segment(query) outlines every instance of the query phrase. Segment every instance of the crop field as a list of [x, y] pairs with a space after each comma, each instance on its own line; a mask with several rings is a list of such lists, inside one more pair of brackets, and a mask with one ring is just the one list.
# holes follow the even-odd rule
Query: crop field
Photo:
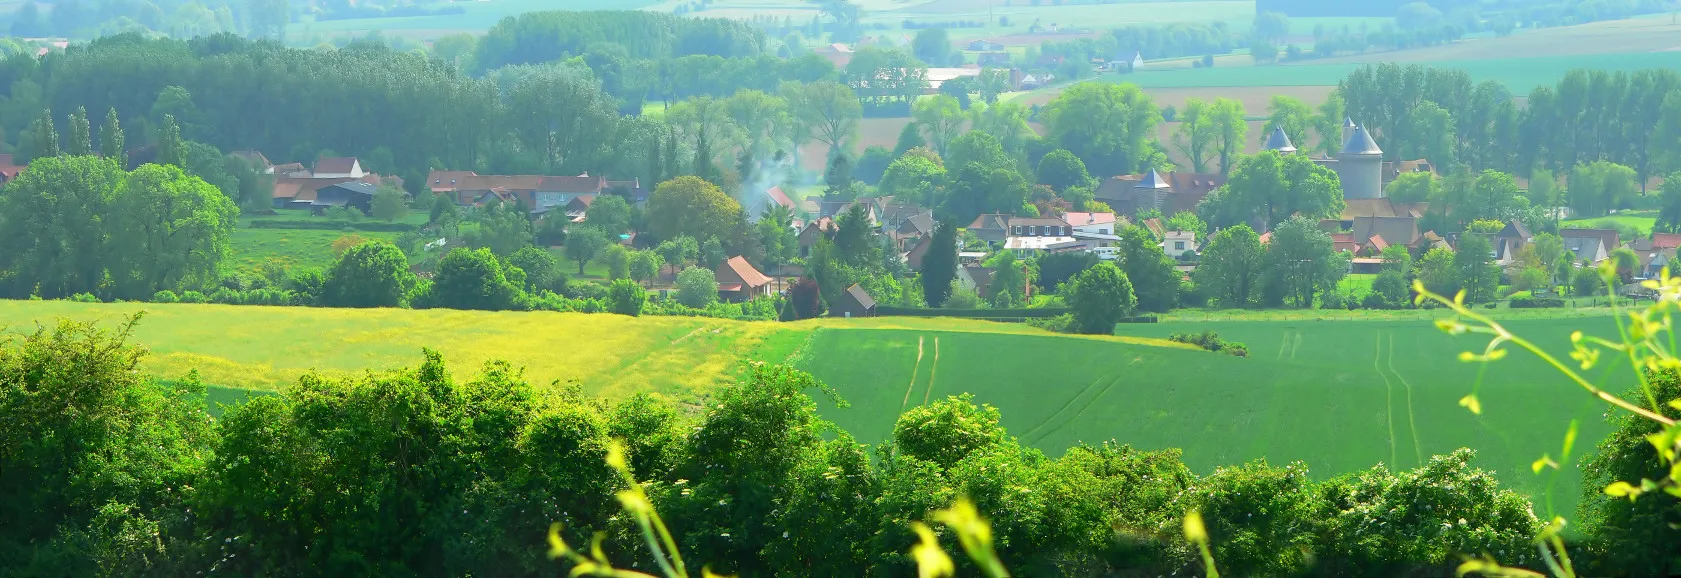
[[358, 235], [367, 239], [394, 240], [399, 233], [355, 231], [347, 232], [326, 230], [260, 229], [241, 226], [230, 234], [231, 264], [237, 269], [251, 270], [258, 267], [270, 259], [276, 259], [286, 262], [290, 267], [312, 268], [324, 268], [330, 266], [336, 258], [331, 248], [334, 241], [345, 235]]
[[396, 32], [434, 32], [420, 36], [434, 36], [457, 32], [482, 32], [492, 27], [503, 18], [534, 11], [557, 10], [628, 10], [645, 8], [656, 3], [652, 0], [567, 0], [563, 2], [548, 0], [483, 0], [475, 2], [430, 3], [427, 8], [461, 7], [466, 13], [417, 16], [336, 20], [294, 24], [298, 32], [307, 33], [361, 32], [372, 30]]
[[[1599, 417], [1603, 407], [1535, 360], [1518, 354], [1483, 373], [1480, 393], [1485, 413], [1477, 417], [1457, 404], [1478, 381], [1478, 367], [1457, 361], [1457, 353], [1480, 344], [1445, 336], [1428, 321], [1388, 322], [1185, 322], [1122, 326], [1125, 334], [1151, 338], [1207, 329], [1250, 345], [1250, 359], [1203, 352], [1075, 340], [1054, 336], [1018, 337], [940, 332], [829, 329], [817, 332], [801, 365], [832, 386], [851, 406], [843, 409], [820, 400], [824, 415], [868, 444], [887, 439], [897, 415], [906, 408], [966, 392], [1001, 409], [1004, 427], [1021, 440], [1056, 456], [1072, 445], [1114, 440], [1146, 448], [1180, 447], [1195, 471], [1263, 458], [1275, 464], [1304, 459], [1320, 477], [1367, 468], [1380, 462], [1402, 468], [1416, 467], [1431, 456], [1465, 446], [1479, 450], [1479, 466], [1496, 471], [1503, 481], [1535, 497], [1544, 514], [1547, 485], [1553, 483], [1552, 506], [1562, 513], [1573, 510], [1581, 479], [1574, 462], [1556, 479], [1533, 476], [1527, 467], [1545, 452], [1556, 456], [1570, 420], [1580, 420], [1579, 456], [1608, 431]], [[1515, 320], [1510, 326], [1562, 354], [1571, 328], [1613, 332], [1608, 318]], [[1607, 380], [1627, 377], [1627, 367], [1605, 376]]]
[[[1553, 84], [1567, 72], [1574, 69], [1591, 68], [1612, 71], [1629, 71], [1651, 68], [1681, 68], [1681, 51], [1613, 54], [1587, 54], [1541, 57], [1438, 61], [1429, 62], [1434, 67], [1465, 69], [1476, 81], [1491, 80], [1504, 84], [1516, 94], [1526, 94], [1536, 86]], [[1310, 63], [1303, 64], [1159, 71], [1146, 70], [1130, 74], [1114, 74], [1101, 77], [1104, 81], [1134, 83], [1147, 88], [1193, 88], [1291, 86], [1333, 86], [1362, 63]]]
[[[1669, 14], [1598, 22], [1570, 26], [1521, 31], [1507, 37], [1482, 38], [1436, 46], [1399, 51], [1340, 56], [1314, 62], [1340, 63], [1385, 61], [1429, 63], [1466, 60], [1528, 58], [1556, 56], [1612, 55], [1615, 60], [1630, 54], [1671, 52], [1681, 50], [1681, 25]], [[1292, 19], [1292, 29], [1297, 28], [1296, 19]]]

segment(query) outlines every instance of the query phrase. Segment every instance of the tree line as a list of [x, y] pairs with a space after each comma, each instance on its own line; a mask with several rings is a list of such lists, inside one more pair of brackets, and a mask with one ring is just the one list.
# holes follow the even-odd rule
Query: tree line
[[[601, 532], [603, 553], [622, 567], [653, 567], [636, 527], [611, 496], [626, 482], [605, 463], [610, 443], [624, 444], [626, 466], [646, 490], [688, 560], [739, 575], [868, 575], [911, 572], [912, 523], [966, 495], [990, 521], [1001, 560], [1024, 575], [1198, 572], [1201, 562], [1179, 529], [1185, 512], [1200, 511], [1222, 571], [1236, 575], [1315, 576], [1445, 572], [1468, 555], [1492, 555], [1509, 564], [1539, 566], [1530, 541], [1541, 526], [1528, 499], [1503, 488], [1462, 449], [1411, 470], [1373, 469], [1337, 476], [1310, 476], [1307, 465], [1255, 462], [1199, 474], [1185, 466], [1177, 449], [1144, 451], [1115, 442], [1075, 446], [1056, 458], [1027, 446], [999, 425], [999, 410], [956, 396], [907, 411], [880, 446], [865, 445], [821, 420], [810, 394], [827, 390], [811, 376], [784, 366], [754, 365], [695, 416], [643, 395], [613, 402], [586, 397], [577, 387], [536, 388], [505, 363], [489, 363], [474, 377], [457, 380], [435, 351], [417, 367], [343, 378], [307, 376], [278, 396], [258, 395], [214, 419], [205, 412], [205, 386], [192, 377], [168, 383], [136, 372], [145, 350], [129, 342], [134, 320], [111, 332], [71, 323], [8, 336], [0, 346], [1, 465], [14, 474], [0, 478], [0, 507], [14, 523], [0, 527], [0, 568], [21, 574], [176, 575], [196, 572], [546, 575], [565, 567], [544, 557], [543, 532], [555, 521], [568, 543], [583, 544]], [[1644, 532], [1677, 502], [1660, 495], [1638, 501], [1589, 499], [1576, 565], [1611, 574], [1650, 568], [1676, 549], [1672, 531]], [[1620, 427], [1592, 459], [1593, 477], [1650, 475], [1640, 453], [1651, 451], [1632, 423]], [[1656, 382], [1665, 398], [1678, 394], [1671, 376]]]

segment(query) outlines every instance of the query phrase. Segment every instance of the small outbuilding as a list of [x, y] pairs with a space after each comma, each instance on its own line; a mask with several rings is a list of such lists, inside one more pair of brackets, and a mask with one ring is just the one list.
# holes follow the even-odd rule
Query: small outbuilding
[[876, 317], [876, 303], [859, 284], [853, 284], [838, 298], [836, 303], [831, 306], [829, 312], [830, 316], [850, 318], [859, 317]]

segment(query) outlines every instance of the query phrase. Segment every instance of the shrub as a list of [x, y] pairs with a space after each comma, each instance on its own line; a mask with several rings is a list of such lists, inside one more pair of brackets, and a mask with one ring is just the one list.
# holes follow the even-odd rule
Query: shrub
[[179, 298], [173, 291], [167, 290], [162, 290], [155, 293], [152, 297], [151, 302], [156, 303], [175, 303], [179, 302]]
[[633, 280], [620, 278], [614, 281], [609, 289], [608, 308], [612, 313], [631, 316], [639, 316], [647, 300], [645, 290]]
[[1193, 333], [1177, 333], [1169, 337], [1169, 341], [1191, 344], [1212, 352], [1225, 352], [1236, 357], [1247, 357], [1248, 350], [1245, 344], [1221, 339], [1215, 331], [1205, 331], [1199, 334]]
[[99, 298], [89, 293], [77, 293], [71, 296], [69, 300], [73, 302], [86, 303], [98, 303], [102, 301]]
[[207, 297], [198, 291], [189, 290], [181, 293], [180, 298], [180, 303], [204, 303], [208, 302]]
[[717, 300], [718, 294], [718, 285], [713, 271], [699, 267], [690, 267], [679, 273], [676, 282], [677, 287], [676, 300], [687, 306], [697, 308], [703, 308]]
[[1518, 296], [1511, 299], [1509, 303], [1510, 307], [1515, 309], [1524, 308], [1559, 308], [1564, 307], [1565, 303], [1563, 299], [1557, 298], [1552, 298], [1527, 296]]

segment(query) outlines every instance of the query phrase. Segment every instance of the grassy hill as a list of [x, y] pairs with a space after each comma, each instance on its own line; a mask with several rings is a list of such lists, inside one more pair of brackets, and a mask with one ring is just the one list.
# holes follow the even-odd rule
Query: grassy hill
[[[143, 370], [175, 379], [196, 368], [208, 384], [275, 391], [309, 370], [338, 375], [416, 364], [423, 346], [439, 350], [462, 378], [490, 359], [508, 359], [536, 383], [577, 381], [591, 394], [617, 399], [643, 390], [679, 402], [696, 403], [735, 377], [746, 361], [792, 362], [831, 385], [851, 407], [840, 408], [819, 396], [822, 413], [865, 443], [883, 443], [901, 411], [945, 396], [966, 393], [1000, 408], [1009, 432], [1055, 456], [1075, 444], [1115, 440], [1145, 448], [1181, 447], [1187, 463], [1199, 471], [1261, 458], [1277, 463], [1305, 459], [1319, 477], [1363, 469], [1380, 462], [1410, 469], [1433, 455], [1467, 445], [1481, 452], [1480, 464], [1496, 470], [1503, 481], [1541, 499], [1550, 480], [1559, 512], [1573, 509], [1580, 482], [1574, 462], [1557, 480], [1532, 476], [1527, 466], [1545, 452], [1556, 457], [1568, 422], [1581, 420], [1577, 457], [1606, 433], [1597, 404], [1535, 361], [1518, 354], [1479, 375], [1479, 366], [1457, 362], [1457, 353], [1481, 344], [1444, 335], [1425, 319], [1394, 318], [1381, 321], [1322, 321], [1284, 316], [1256, 321], [1182, 321], [1122, 326], [1122, 337], [1059, 336], [1021, 325], [945, 319], [904, 318], [758, 323], [686, 318], [540, 313], [329, 309], [0, 301], [0, 326], [16, 332], [62, 317], [113, 324], [138, 311], [147, 312], [134, 337], [153, 351]], [[1513, 319], [1513, 329], [1563, 353], [1570, 329], [1612, 335], [1609, 317]], [[1195, 350], [1160, 339], [1176, 332], [1207, 329], [1249, 344], [1252, 355], [1247, 360]], [[1484, 414], [1476, 417], [1456, 404], [1480, 378]], [[249, 393], [226, 388], [213, 391], [216, 402], [236, 401]], [[1627, 369], [1610, 365], [1606, 383], [1627, 383]]]

